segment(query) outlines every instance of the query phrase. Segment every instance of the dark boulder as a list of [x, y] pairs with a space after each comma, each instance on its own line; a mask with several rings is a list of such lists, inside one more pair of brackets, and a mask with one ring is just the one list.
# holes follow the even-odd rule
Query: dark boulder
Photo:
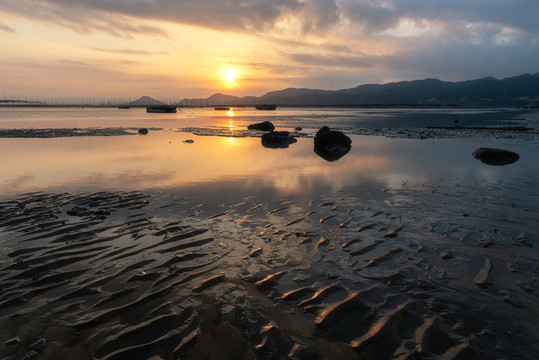
[[511, 164], [519, 160], [520, 157], [517, 153], [505, 150], [498, 149], [492, 148], [479, 148], [473, 152], [473, 156], [477, 159], [486, 164], [491, 165], [502, 166], [506, 165]]
[[348, 153], [351, 149], [351, 139], [342, 132], [332, 130], [328, 127], [324, 125], [317, 133], [314, 139], [314, 152], [327, 161], [336, 161]]
[[274, 130], [275, 129], [274, 125], [270, 122], [268, 121], [264, 121], [264, 122], [252, 124], [248, 126], [248, 129], [251, 130], [267, 131], [270, 132]]
[[318, 130], [315, 136], [315, 138], [318, 137], [323, 134], [331, 131], [331, 130], [328, 126], [324, 126]]
[[145, 135], [149, 133], [148, 129], [144, 128], [141, 128], [138, 130], [138, 134]]
[[263, 133], [261, 140], [263, 146], [267, 148], [288, 148], [290, 144], [297, 142], [298, 141], [294, 137], [290, 136], [288, 131], [276, 131], [264, 134]]

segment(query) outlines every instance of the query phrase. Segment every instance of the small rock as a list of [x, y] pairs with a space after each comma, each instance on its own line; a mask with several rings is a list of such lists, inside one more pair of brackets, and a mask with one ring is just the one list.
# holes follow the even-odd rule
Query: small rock
[[274, 131], [262, 135], [261, 142], [264, 147], [269, 148], [288, 148], [290, 144], [297, 142], [298, 141], [294, 137], [290, 136], [288, 131]]
[[492, 148], [479, 148], [473, 152], [473, 156], [477, 159], [484, 163], [489, 165], [502, 166], [506, 165], [511, 164], [519, 160], [520, 157], [517, 153], [505, 150], [498, 149]]
[[264, 121], [264, 122], [248, 125], [248, 129], [251, 130], [255, 130], [271, 132], [274, 131], [275, 127], [274, 126], [271, 122], [267, 121]]
[[191, 144], [194, 143], [194, 140], [190, 139], [182, 141], [185, 143]]
[[146, 128], [141, 128], [138, 130], [138, 134], [143, 135], [145, 135], [149, 133], [148, 129]]
[[314, 139], [314, 152], [327, 161], [336, 161], [348, 153], [351, 149], [351, 139], [342, 132], [330, 130], [328, 126], [323, 126], [317, 133]]

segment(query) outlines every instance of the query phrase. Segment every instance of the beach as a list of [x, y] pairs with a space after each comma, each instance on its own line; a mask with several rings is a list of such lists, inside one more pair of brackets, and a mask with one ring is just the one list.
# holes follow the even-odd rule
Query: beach
[[[221, 115], [204, 108], [150, 117], [139, 110], [89, 109], [82, 115], [70, 109], [44, 111], [0, 109], [0, 149], [6, 159], [0, 181], [0, 358], [153, 359], [531, 359], [539, 357], [537, 293], [539, 221], [538, 112], [481, 109], [305, 109], [276, 110], [266, 114], [242, 109]], [[325, 125], [351, 137], [351, 151], [336, 161], [327, 161], [312, 151], [316, 130]], [[261, 132], [247, 129], [248, 124], [270, 120], [278, 130], [288, 130], [297, 141], [282, 149], [261, 146]], [[503, 166], [490, 166], [471, 156], [477, 148], [501, 148], [519, 153], [519, 161]], [[536, 130], [500, 130], [502, 126], [524, 127]], [[149, 128], [148, 135], [138, 135], [138, 128]]]

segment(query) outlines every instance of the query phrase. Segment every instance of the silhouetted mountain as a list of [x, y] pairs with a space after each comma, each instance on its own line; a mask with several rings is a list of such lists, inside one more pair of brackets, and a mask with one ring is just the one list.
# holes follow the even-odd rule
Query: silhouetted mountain
[[128, 106], [132, 106], [135, 107], [139, 106], [143, 107], [148, 106], [157, 106], [166, 105], [166, 104], [158, 100], [152, 98], [148, 96], [143, 96], [138, 99], [128, 103], [124, 105]]
[[455, 82], [450, 82], [433, 79], [395, 82], [386, 84], [368, 84], [349, 89], [343, 89], [334, 91], [317, 89], [293, 88], [270, 92], [260, 97], [239, 97], [220, 94], [213, 95], [206, 99], [183, 99], [179, 106], [214, 106], [219, 105], [240, 106], [262, 104], [309, 106], [363, 105], [445, 105], [468, 106], [539, 106], [539, 73], [520, 75], [499, 80], [492, 77], [486, 77], [474, 80]]

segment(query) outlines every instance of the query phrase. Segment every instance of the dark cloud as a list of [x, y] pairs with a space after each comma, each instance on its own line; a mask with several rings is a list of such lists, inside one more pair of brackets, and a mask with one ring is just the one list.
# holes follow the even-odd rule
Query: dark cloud
[[395, 0], [381, 1], [359, 0], [344, 0], [336, 2], [341, 5], [343, 18], [360, 27], [368, 33], [383, 31], [397, 27], [402, 20], [414, 22], [420, 26], [426, 21], [445, 26], [450, 26], [455, 23], [462, 24], [494, 24], [501, 29], [509, 27], [526, 32], [539, 32], [539, 24], [536, 15], [539, 11], [539, 2], [535, 0], [479, 0], [475, 1], [465, 0], [431, 0], [427, 1], [419, 0], [399, 1]]
[[311, 31], [323, 31], [332, 26], [338, 24], [341, 20], [341, 9], [334, 0], [311, 0], [306, 2], [301, 10], [301, 15], [303, 22], [303, 32], [307, 33]]
[[0, 5], [0, 11], [38, 20], [50, 22], [80, 31], [90, 31], [95, 30], [104, 31], [117, 36], [123, 36], [141, 33], [153, 35], [167, 35], [163, 29], [136, 24], [136, 20], [158, 20], [222, 30], [241, 31], [260, 31], [273, 26], [274, 22], [286, 13], [298, 10], [304, 5], [298, 0], [238, 0], [216, 1], [201, 0], [193, 1], [159, 0], [134, 1], [128, 0], [46, 0], [37, 2], [30, 0], [4, 0]]
[[41, 0], [3, 0], [0, 4], [0, 11], [71, 28], [80, 32], [103, 31], [113, 35], [125, 37], [143, 34], [158, 36], [167, 36], [167, 30], [156, 26], [145, 25], [144, 21], [159, 20], [220, 30], [261, 33], [265, 30], [274, 29], [279, 20], [293, 18], [300, 24], [304, 34], [314, 32], [323, 37], [328, 29], [348, 27], [364, 35], [383, 32], [397, 27], [404, 21], [413, 23], [420, 28], [429, 22], [447, 30], [445, 36], [464, 34], [473, 35], [475, 30], [474, 24], [490, 24], [493, 31], [501, 32], [509, 27], [522, 32], [537, 34], [539, 26], [536, 16], [539, 12], [539, 0], [428, 0], [409, 0], [405, 1], [391, 0], [380, 1], [364, 0], [227, 0], [223, 1], [205, 0], [190, 1], [166, 0]]
[[330, 55], [322, 54], [300, 53], [291, 53], [286, 55], [293, 61], [312, 66], [338, 68], [342, 67], [354, 69], [369, 68], [379, 65], [382, 57], [378, 56], [369, 56], [360, 54], [344, 55]]

